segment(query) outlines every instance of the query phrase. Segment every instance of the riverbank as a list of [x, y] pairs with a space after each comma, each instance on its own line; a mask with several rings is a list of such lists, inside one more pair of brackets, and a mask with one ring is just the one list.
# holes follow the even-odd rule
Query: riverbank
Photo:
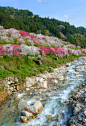
[[0, 91], [0, 107], [4, 102], [5, 101], [9, 98], [9, 96], [13, 95], [12, 94], [12, 91], [10, 90], [2, 89], [4, 90]]
[[[9, 78], [12, 78], [11, 82], [13, 79], [14, 81], [14, 77], [11, 76], [11, 77], [6, 78], [8, 79], [6, 83], [6, 79], [3, 79], [0, 83], [2, 84], [0, 86], [4, 86], [3, 87], [2, 91], [0, 91], [0, 107], [6, 99], [13, 93], [11, 92], [15, 92], [21, 90], [23, 89], [21, 88], [25, 89], [25, 86], [28, 86], [26, 85], [25, 84], [25, 80], [22, 80], [22, 77], [20, 82], [18, 79], [20, 78], [16, 79], [19, 81], [17, 83], [13, 82], [12, 83], [11, 85], [7, 84], [9, 82]], [[71, 60], [78, 59], [80, 59], [78, 57], [80, 56], [75, 56], [75, 59], [74, 56], [71, 57], [65, 58], [67, 57], [65, 57], [61, 59], [58, 59], [57, 63], [58, 61], [57, 68], [59, 68], [64, 67], [65, 68], [67, 64], [68, 61], [70, 61], [70, 63], [74, 63], [75, 62]], [[47, 78], [48, 78], [46, 73], [50, 72], [54, 72], [54, 67], [53, 69], [54, 63], [52, 67], [49, 67], [49, 71], [47, 71], [43, 73], [40, 73], [46, 76], [46, 78], [45, 78], [47, 82]], [[31, 79], [35, 78], [37, 76], [32, 76]], [[58, 71], [61, 72], [61, 71], [62, 70]], [[60, 76], [62, 76], [61, 73]], [[58, 78], [61, 79], [61, 77]], [[51, 78], [53, 78], [52, 76]], [[60, 63], [62, 64], [59, 64]]]
[[[82, 84], [77, 92], [75, 91], [76, 92], [72, 92], [72, 98], [71, 96], [72, 106], [72, 111], [73, 109], [72, 115], [69, 121], [68, 122], [68, 126], [86, 126], [86, 79], [85, 82]], [[74, 69], [79, 72], [84, 72], [82, 73], [86, 74], [86, 62], [85, 62], [79, 66], [78, 66]], [[86, 61], [86, 58], [84, 58], [84, 61]]]
[[[24, 110], [25, 106], [34, 104], [36, 101], [40, 100], [43, 106], [43, 110], [33, 121], [33, 119], [29, 122], [25, 124], [24, 124], [25, 126], [29, 125], [33, 126], [36, 125], [46, 125], [44, 126], [51, 125], [55, 125], [57, 126], [62, 125], [66, 126], [66, 123], [71, 116], [71, 110], [70, 105], [68, 101], [69, 96], [70, 98], [71, 92], [71, 91], [77, 88], [77, 86], [78, 86], [83, 83], [85, 79], [85, 74], [84, 76], [83, 72], [78, 72], [74, 69], [84, 63], [84, 58], [80, 58], [79, 60], [76, 60], [71, 63], [66, 64], [67, 67], [62, 67], [62, 66], [58, 69], [59, 68], [54, 69], [54, 72], [50, 73], [47, 72], [45, 77], [43, 74], [39, 74], [36, 78], [39, 77], [41, 81], [42, 79], [40, 78], [48, 77], [48, 76], [51, 77], [47, 79], [47, 88], [45, 89], [38, 87], [41, 85], [34, 85], [25, 89], [20, 90], [12, 95], [9, 99], [5, 102], [0, 110], [0, 125], [7, 126], [11, 126], [15, 124], [15, 125], [22, 126], [21, 120], [20, 122], [21, 111]], [[64, 78], [65, 79], [61, 78], [58, 79], [59, 76], [57, 75], [60, 74], [63, 73]], [[61, 79], [63, 80], [58, 80]], [[63, 71], [65, 72], [62, 72]]]
[[73, 110], [72, 115], [70, 119], [67, 124], [67, 126], [86, 126], [86, 79], [85, 82], [81, 85], [79, 90], [77, 92], [73, 92], [72, 95], [71, 99], [72, 98], [71, 100], [73, 101], [72, 104], [72, 112]]
[[[13, 83], [12, 79], [13, 81], [15, 78], [14, 79], [12, 76], [7, 78], [8, 80], [4, 79], [3, 81], [2, 79], [1, 85], [5, 88], [1, 91], [0, 92], [0, 107], [6, 99], [9, 98], [10, 95], [12, 95], [12, 92], [19, 92], [17, 91], [22, 90], [23, 93], [23, 90], [27, 87], [35, 85], [36, 83], [34, 85], [34, 82], [31, 83], [31, 85], [29, 83], [30, 83], [29, 80], [27, 85], [25, 81], [26, 80], [23, 80], [16, 83], [15, 80]], [[57, 80], [53, 80], [57, 82], [54, 83], [58, 83], [58, 80], [59, 80], [63, 80], [62, 79], [64, 80], [64, 76], [63, 78], [62, 71], [64, 75], [65, 74], [65, 70], [63, 70], [63, 68], [67, 68], [65, 67], [72, 64], [75, 62], [77, 62], [77, 60], [73, 60], [73, 56], [72, 57], [68, 57], [68, 59], [66, 58], [61, 59], [62, 64], [58, 64], [57, 67], [56, 71], [55, 69], [56, 68], [50, 67], [49, 69], [51, 70], [48, 72], [47, 70], [45, 73], [41, 73], [39, 74], [40, 78], [45, 79], [45, 81], [48, 81], [50, 82], [50, 79], [56, 78], [57, 75], [54, 75], [53, 77], [53, 74], [54, 72], [60, 70], [58, 73], [58, 77], [57, 78], [59, 79]], [[30, 77], [32, 80], [37, 77], [35, 76]], [[74, 59], [78, 59], [81, 57], [77, 56], [74, 58]], [[12, 82], [11, 83], [9, 82], [10, 77], [12, 80], [11, 79]], [[49, 75], [49, 72], [53, 73], [50, 75]], [[46, 88], [44, 87], [40, 87], [39, 85], [39, 88]], [[68, 65], [67, 62], [69, 61], [70, 61]], [[10, 83], [11, 85], [7, 84]], [[61, 74], [59, 75], [60, 72]], [[65, 64], [64, 62], [65, 60]], [[60, 69], [61, 67], [62, 69]], [[51, 76], [50, 78], [49, 76], [50, 76]], [[48, 80], [46, 79], [48, 78]], [[18, 79], [16, 80], [18, 81]]]

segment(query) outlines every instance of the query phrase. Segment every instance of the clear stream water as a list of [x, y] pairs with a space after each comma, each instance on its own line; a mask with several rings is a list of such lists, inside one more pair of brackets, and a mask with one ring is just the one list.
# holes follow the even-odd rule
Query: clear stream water
[[[29, 91], [28, 87], [24, 93], [14, 93], [4, 104], [0, 109], [0, 126], [62, 126], [60, 125], [64, 126], [68, 125], [66, 124], [68, 120], [72, 114], [72, 112], [71, 107], [69, 103], [65, 103], [66, 99], [67, 101], [73, 89], [77, 89], [77, 86], [81, 85], [85, 80], [85, 76], [81, 71], [80, 73], [75, 71], [76, 70], [72, 68], [76, 66], [77, 66], [83, 63], [83, 59], [79, 59], [77, 63], [73, 64], [69, 67], [66, 68], [67, 71], [70, 71], [66, 73], [65, 77], [66, 79], [64, 80], [69, 82], [65, 83], [63, 82], [65, 81], [60, 81], [60, 82], [63, 86], [58, 87], [60, 86], [58, 85], [52, 84], [48, 87], [49, 88], [45, 90], [39, 89], [33, 89], [33, 87], [31, 87]], [[43, 99], [41, 102], [43, 106], [43, 110], [41, 114], [40, 114], [33, 120], [25, 124], [22, 124], [20, 121], [21, 110], [23, 110], [26, 105], [29, 105], [33, 103], [39, 99], [43, 98], [41, 99]], [[32, 95], [31, 93], [32, 91]]]

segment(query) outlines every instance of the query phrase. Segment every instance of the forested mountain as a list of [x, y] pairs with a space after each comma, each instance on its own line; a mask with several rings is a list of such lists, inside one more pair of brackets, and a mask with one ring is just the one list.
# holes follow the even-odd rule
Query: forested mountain
[[4, 28], [15, 28], [19, 30], [23, 30], [28, 32], [41, 33], [45, 35], [49, 35], [50, 37], [50, 35], [55, 36], [64, 40], [67, 41], [71, 42], [72, 44], [79, 45], [84, 48], [86, 48], [86, 29], [84, 27], [80, 27], [76, 28], [76, 27], [72, 25], [72, 27], [68, 22], [64, 22], [54, 19], [55, 18], [51, 19], [47, 18], [42, 18], [37, 15], [35, 15], [31, 12], [27, 10], [24, 10], [20, 9], [22, 10], [15, 9], [12, 7], [0, 7], [0, 25], [4, 26]]

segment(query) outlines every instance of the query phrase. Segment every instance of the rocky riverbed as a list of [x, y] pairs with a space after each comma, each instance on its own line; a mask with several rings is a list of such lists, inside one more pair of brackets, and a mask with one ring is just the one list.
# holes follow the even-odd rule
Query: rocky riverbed
[[[3, 126], [14, 126], [12, 125], [20, 126], [24, 126], [22, 125], [29, 126], [37, 126], [37, 125], [41, 126], [45, 125], [43, 126], [67, 126], [67, 121], [71, 118], [72, 114], [72, 109], [71, 104], [75, 103], [75, 101], [72, 97], [72, 93], [74, 94], [79, 87], [85, 80], [85, 71], [80, 71], [76, 70], [78, 66], [85, 65], [85, 58], [86, 60], [85, 56], [84, 58], [80, 58], [78, 61], [74, 61], [71, 63], [69, 63], [62, 67], [54, 69], [53, 72], [54, 73], [45, 73], [45, 75], [41, 74], [36, 77], [33, 79], [33, 78], [27, 79], [27, 88], [19, 90], [18, 92], [14, 92], [12, 96], [6, 101], [0, 109], [0, 125]], [[24, 112], [25, 107], [34, 105], [38, 102], [36, 101], [41, 101], [41, 105], [43, 106], [43, 111], [39, 114], [33, 119], [32, 115], [30, 114], [32, 119], [26, 123], [22, 124], [20, 117], [24, 114], [20, 113], [23, 111]], [[29, 86], [32, 84], [32, 79], [37, 83], [36, 84], [36, 85]], [[70, 126], [71, 123], [73, 126], [72, 122], [70, 123], [69, 121], [69, 126]], [[73, 95], [73, 96], [77, 96], [75, 95]]]
[[72, 99], [72, 107], [73, 113], [70, 119], [71, 120], [69, 120], [67, 125], [70, 126], [86, 126], [86, 79], [85, 81], [77, 92], [73, 92], [72, 95], [71, 99], [72, 97], [71, 101]]
[[[68, 122], [68, 126], [86, 126], [86, 79], [85, 82], [81, 85], [79, 90], [76, 92], [76, 91], [72, 93], [72, 98], [71, 96], [72, 100], [71, 98], [72, 104], [72, 109], [73, 111], [72, 116]], [[86, 73], [86, 62], [82, 62], [84, 63], [79, 66], [75, 67], [75, 70], [79, 72], [84, 72], [85, 75]], [[84, 60], [86, 61], [85, 57]]]

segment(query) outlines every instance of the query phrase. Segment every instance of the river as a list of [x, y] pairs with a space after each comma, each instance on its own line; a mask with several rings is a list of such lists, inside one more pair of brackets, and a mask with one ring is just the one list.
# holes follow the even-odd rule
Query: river
[[[71, 117], [72, 113], [71, 104], [69, 103], [64, 102], [69, 99], [73, 90], [77, 90], [79, 88], [76, 86], [80, 86], [85, 80], [85, 74], [81, 72], [76, 72], [75, 69], [72, 68], [75, 67], [83, 63], [84, 61], [82, 58], [79, 60], [75, 63], [68, 67], [66, 67], [67, 72], [68, 71], [65, 76], [66, 79], [64, 80], [68, 83], [64, 83], [64, 81], [58, 81], [64, 86], [59, 87], [58, 85], [52, 84], [45, 90], [31, 87], [30, 90], [28, 87], [22, 94], [21, 92], [15, 93], [11, 96], [9, 98], [3, 105], [0, 109], [0, 126], [62, 126], [66, 126], [67, 124], [68, 119]], [[21, 110], [23, 110], [26, 105], [29, 105], [33, 103], [38, 100], [41, 100], [42, 106], [43, 104], [43, 109], [42, 113], [38, 115], [35, 119], [25, 124], [21, 123], [20, 118], [21, 114]]]

